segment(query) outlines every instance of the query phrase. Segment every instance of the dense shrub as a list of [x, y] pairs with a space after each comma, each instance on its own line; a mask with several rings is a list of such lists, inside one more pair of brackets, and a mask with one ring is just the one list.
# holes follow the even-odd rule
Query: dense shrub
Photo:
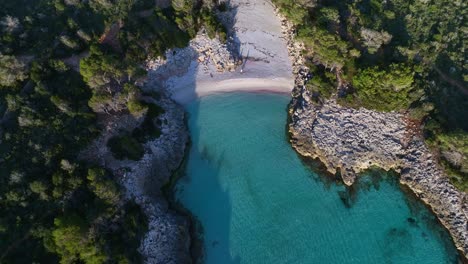
[[[88, 1], [74, 0], [0, 0], [0, 234], [0, 263], [137, 263], [142, 261], [137, 250], [147, 222], [138, 205], [125, 202], [114, 174], [78, 157], [82, 150], [94, 140], [110, 115], [114, 118], [131, 113], [138, 118], [145, 114], [143, 124], [129, 135], [123, 134], [109, 140], [109, 146], [117, 158], [140, 159], [144, 153], [143, 143], [160, 135], [158, 116], [163, 112], [157, 105], [144, 103], [140, 90], [135, 85], [146, 72], [142, 66], [147, 58], [164, 55], [168, 48], [183, 47], [204, 23], [200, 12], [205, 3], [189, 1], [178, 8], [156, 9], [154, 0], [92, 0]], [[206, 16], [213, 31], [221, 29], [210, 10]]]
[[[417, 1], [413, 0], [373, 1], [333, 0], [329, 1], [315, 0], [273, 0], [282, 13], [296, 25], [298, 39], [304, 42], [306, 48], [304, 56], [318, 66], [326, 68], [338, 77], [337, 82], [331, 83], [328, 78], [315, 67], [311, 67], [313, 76], [306, 86], [317, 95], [317, 103], [330, 96], [329, 91], [337, 91], [334, 95], [339, 103], [352, 107], [363, 107], [384, 111], [396, 110], [409, 112], [411, 116], [425, 122], [425, 137], [436, 152], [446, 151], [448, 144], [453, 153], [462, 153], [466, 161], [466, 153], [463, 149], [463, 137], [452, 135], [466, 135], [468, 131], [468, 95], [467, 91], [468, 69], [466, 65], [466, 56], [459, 56], [467, 49], [464, 28], [466, 5], [459, 1]], [[442, 160], [451, 175], [458, 173], [458, 187], [466, 186], [468, 179], [460, 166], [455, 166], [442, 155]], [[330, 85], [341, 86], [330, 90]]]
[[418, 98], [412, 98], [413, 78], [414, 73], [410, 67], [403, 65], [392, 64], [388, 69], [382, 70], [376, 67], [368, 68], [359, 71], [353, 78], [353, 85], [356, 90], [355, 96], [362, 106], [372, 109], [376, 109], [381, 111], [404, 110], [408, 109], [411, 103]]
[[122, 136], [117, 136], [113, 137], [108, 141], [107, 145], [112, 152], [114, 157], [121, 160], [124, 159], [137, 160], [141, 159], [144, 153], [144, 149], [141, 143], [140, 143], [134, 138], [128, 135], [124, 135]]

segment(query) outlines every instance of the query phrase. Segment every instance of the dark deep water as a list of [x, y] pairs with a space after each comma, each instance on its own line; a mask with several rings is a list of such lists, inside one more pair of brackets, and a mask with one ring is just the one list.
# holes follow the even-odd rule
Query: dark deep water
[[233, 93], [206, 97], [187, 106], [192, 143], [185, 174], [176, 185], [176, 199], [196, 217], [203, 227], [205, 262], [210, 264], [249, 263], [409, 263], [422, 263], [427, 264], [456, 263], [457, 253], [448, 235], [425, 206], [401, 190], [396, 177], [380, 172], [369, 173], [361, 177], [351, 192], [341, 185], [326, 181], [321, 176], [304, 165], [287, 141], [285, 126], [289, 97], [282, 95], [244, 93]]

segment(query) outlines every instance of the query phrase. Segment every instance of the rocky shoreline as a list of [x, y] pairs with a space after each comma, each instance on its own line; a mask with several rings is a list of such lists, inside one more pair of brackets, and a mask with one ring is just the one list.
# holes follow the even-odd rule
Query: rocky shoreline
[[222, 44], [217, 39], [212, 40], [202, 33], [197, 36], [186, 48], [179, 48], [167, 51], [165, 59], [158, 58], [147, 62], [149, 77], [142, 89], [148, 92], [156, 91], [160, 96], [154, 102], [165, 111], [155, 122], [160, 124], [161, 134], [158, 138], [145, 144], [146, 153], [140, 161], [117, 161], [108, 153], [105, 164], [124, 177], [122, 183], [126, 188], [128, 199], [133, 199], [141, 206], [149, 221], [148, 231], [140, 245], [139, 250], [145, 260], [145, 263], [166, 263], [170, 264], [187, 263], [193, 263], [192, 249], [194, 240], [193, 220], [189, 214], [177, 206], [173, 207], [163, 191], [164, 187], [171, 182], [173, 175], [182, 164], [189, 141], [189, 134], [185, 119], [185, 112], [182, 106], [175, 102], [172, 98], [172, 92], [168, 87], [168, 78], [187, 75], [192, 64], [203, 65], [203, 74], [208, 74], [208, 67], [215, 68], [218, 72], [232, 71], [235, 66], [233, 56], [226, 50], [226, 45]]
[[160, 91], [157, 99], [150, 97], [143, 98], [149, 103], [153, 103], [164, 109], [164, 113], [158, 116], [153, 122], [158, 125], [161, 132], [160, 136], [144, 144], [145, 154], [139, 161], [127, 160], [119, 160], [115, 159], [106, 144], [109, 138], [124, 131], [131, 131], [142, 123], [143, 117], [137, 118], [129, 114], [117, 117], [113, 120], [109, 120], [103, 134], [92, 143], [82, 155], [86, 159], [92, 160], [112, 171], [125, 189], [125, 199], [135, 201], [142, 209], [148, 220], [148, 229], [138, 249], [146, 263], [191, 263], [190, 248], [190, 223], [188, 219], [171, 208], [163, 192], [163, 187], [169, 182], [174, 171], [178, 169], [184, 158], [186, 148], [189, 141], [189, 135], [185, 120], [185, 113], [183, 108], [172, 100], [164, 91]]
[[167, 96], [163, 94], [156, 103], [166, 111], [158, 118], [161, 125], [161, 136], [155, 140], [144, 144], [151, 150], [126, 173], [124, 183], [128, 193], [143, 209], [149, 220], [148, 230], [140, 246], [139, 250], [145, 259], [145, 263], [191, 263], [190, 248], [190, 238], [189, 221], [182, 215], [172, 210], [162, 190], [169, 181], [174, 171], [180, 166], [185, 154], [185, 150], [189, 140], [189, 136], [185, 121], [185, 115], [184, 110]]
[[[292, 25], [275, 10], [282, 23], [283, 35], [287, 42], [288, 51], [291, 58], [295, 79], [289, 111], [290, 117], [289, 130], [293, 147], [303, 156], [320, 159], [324, 164], [329, 172], [334, 173], [339, 169], [346, 185], [350, 185], [355, 181], [356, 175], [366, 169], [375, 166], [388, 170], [392, 169], [401, 173], [400, 182], [406, 185], [421, 199], [430, 206], [440, 221], [449, 231], [457, 247], [466, 258], [468, 250], [467, 231], [468, 208], [465, 194], [455, 189], [439, 167], [422, 140], [409, 129], [404, 115], [397, 113], [380, 113], [363, 109], [356, 110], [339, 106], [335, 101], [328, 101], [319, 107], [312, 102], [312, 96], [305, 88], [304, 84], [308, 71], [301, 53], [303, 45], [294, 41], [295, 32]], [[215, 40], [210, 40], [202, 33], [186, 48], [167, 51], [166, 60], [158, 59], [148, 61], [150, 79], [146, 86], [147, 90], [156, 90], [163, 94], [155, 102], [166, 111], [159, 118], [162, 133], [160, 137], [145, 144], [146, 154], [140, 161], [115, 161], [108, 150], [95, 149], [106, 153], [98, 153], [102, 164], [121, 175], [123, 179], [122, 184], [126, 187], [128, 199], [134, 199], [143, 209], [149, 220], [149, 229], [139, 249], [147, 263], [191, 263], [190, 249], [191, 245], [190, 221], [185, 214], [172, 211], [161, 189], [169, 182], [172, 174], [180, 165], [183, 159], [189, 138], [183, 108], [171, 99], [175, 89], [167, 89], [174, 86], [174, 78], [182, 78], [197, 72], [207, 80], [216, 79], [219, 72], [234, 71], [238, 65], [227, 45], [222, 44]], [[194, 86], [194, 79], [186, 82]]]
[[468, 210], [467, 195], [454, 187], [425, 144], [423, 139], [410, 125], [406, 116], [397, 112], [384, 113], [363, 109], [353, 109], [338, 105], [335, 100], [329, 100], [321, 104], [317, 104], [312, 101], [312, 94], [304, 87], [309, 71], [301, 54], [303, 45], [294, 41], [294, 26], [281, 16], [283, 31], [288, 41], [288, 50], [293, 62], [293, 71], [295, 75], [295, 83], [292, 93], [293, 97], [289, 107], [290, 122], [289, 126], [290, 140], [292, 145], [300, 155], [320, 160], [329, 172], [334, 174], [339, 170], [345, 185], [352, 185], [358, 174], [372, 167], [379, 167], [385, 170], [394, 170], [400, 174], [400, 183], [409, 187], [417, 197], [426, 203], [449, 232], [457, 248], [463, 256], [468, 257]]
[[194, 224], [189, 213], [177, 206], [171, 206], [170, 199], [165, 194], [163, 190], [166, 185], [171, 183], [172, 177], [183, 161], [189, 141], [189, 134], [185, 118], [185, 111], [181, 105], [174, 101], [170, 79], [176, 77], [182, 77], [195, 74], [189, 71], [191, 67], [201, 67], [202, 74], [208, 75], [212, 71], [220, 72], [233, 71], [237, 65], [232, 55], [227, 49], [225, 44], [221, 44], [218, 39], [210, 39], [202, 32], [190, 42], [188, 47], [168, 50], [164, 59], [160, 58], [151, 59], [147, 61], [148, 77], [142, 89], [148, 93], [157, 92], [159, 98], [145, 98], [165, 110], [154, 122], [160, 125], [161, 135], [156, 139], [145, 143], [145, 154], [140, 161], [116, 160], [105, 146], [105, 142], [114, 134], [123, 129], [130, 131], [143, 121], [132, 118], [121, 118], [115, 122], [113, 126], [91, 146], [90, 152], [97, 154], [101, 163], [123, 179], [121, 183], [125, 187], [127, 199], [135, 200], [141, 207], [148, 219], [148, 230], [140, 244], [139, 251], [142, 255], [146, 263], [163, 263], [168, 264], [193, 263], [192, 249], [194, 240]]
[[[253, 43], [240, 40], [236, 37], [229, 39], [227, 44], [223, 44], [217, 39], [210, 39], [202, 30], [185, 48], [177, 48], [166, 51], [164, 58], [152, 58], [147, 61], [148, 79], [143, 89], [147, 92], [156, 91], [163, 95], [156, 103], [166, 111], [160, 118], [162, 134], [157, 140], [147, 143], [145, 147], [151, 149], [140, 162], [120, 162], [118, 166], [114, 166], [115, 170], [125, 171], [123, 183], [127, 190], [129, 199], [135, 199], [141, 206], [149, 219], [149, 229], [139, 249], [145, 259], [145, 263], [191, 263], [198, 260], [197, 254], [191, 255], [200, 246], [198, 241], [193, 236], [197, 234], [196, 223], [187, 212], [176, 205], [172, 211], [161, 190], [164, 185], [169, 182], [172, 174], [179, 166], [183, 160], [189, 136], [184, 119], [185, 115], [182, 107], [173, 100], [183, 103], [206, 93], [202, 87], [206, 88], [206, 92], [229, 91], [229, 89], [222, 90], [219, 86], [221, 81], [235, 79], [238, 84], [236, 89], [244, 86], [250, 89], [257, 84], [250, 79], [258, 79], [260, 83], [266, 83], [270, 78], [272, 83], [278, 83], [282, 81], [271, 77], [279, 75], [274, 70], [280, 70], [282, 63], [275, 64], [287, 59], [287, 53], [283, 52], [285, 56], [270, 55], [268, 62], [256, 61], [257, 56], [264, 56]], [[248, 70], [239, 73], [239, 68], [242, 63], [241, 56], [236, 49], [238, 45], [253, 46], [249, 57], [254, 63], [249, 64]], [[246, 38], [251, 36], [247, 34], [245, 27], [232, 28], [231, 37], [242, 33]], [[254, 31], [250, 33], [260, 39], [274, 36], [261, 31]], [[239, 5], [249, 12], [253, 11], [250, 6], [240, 0], [233, 4]], [[222, 16], [233, 20], [239, 13], [230, 11]], [[287, 75], [281, 68], [283, 79]], [[115, 160], [104, 163], [112, 165]], [[281, 36], [277, 36], [278, 40], [282, 41]], [[271, 47], [270, 43], [263, 44]]]

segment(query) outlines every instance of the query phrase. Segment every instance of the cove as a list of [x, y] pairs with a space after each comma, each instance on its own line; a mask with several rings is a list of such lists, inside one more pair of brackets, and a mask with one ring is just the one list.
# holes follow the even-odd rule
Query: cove
[[175, 197], [178, 203], [191, 212], [202, 227], [202, 238], [204, 245], [204, 264], [250, 263], [423, 263], [428, 264], [457, 263], [457, 253], [447, 233], [437, 222], [434, 216], [423, 204], [404, 192], [396, 177], [383, 172], [374, 172], [361, 176], [353, 188], [347, 188], [341, 184], [325, 180], [327, 176], [309, 168], [303, 163], [288, 143], [286, 134], [287, 106], [290, 98], [284, 95], [252, 93], [231, 93], [204, 97], [186, 106], [192, 142], [184, 173], [175, 186]]

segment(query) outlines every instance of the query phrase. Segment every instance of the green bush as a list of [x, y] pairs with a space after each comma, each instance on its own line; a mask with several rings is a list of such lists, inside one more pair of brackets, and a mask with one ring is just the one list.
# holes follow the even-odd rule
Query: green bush
[[[352, 107], [363, 107], [383, 111], [403, 111], [420, 120], [425, 121], [426, 133], [437, 151], [447, 151], [447, 145], [455, 146], [454, 141], [445, 137], [453, 138], [453, 133], [468, 135], [468, 97], [466, 91], [468, 76], [468, 69], [466, 65], [466, 56], [460, 56], [468, 47], [466, 42], [465, 9], [460, 8], [460, 1], [406, 1], [402, 0], [386, 1], [373, 0], [359, 1], [346, 0], [340, 1], [292, 0], [273, 0], [273, 2], [287, 18], [296, 25], [297, 38], [304, 43], [306, 48], [303, 52], [305, 58], [339, 76], [342, 84], [347, 87], [346, 94], [339, 94], [337, 100], [340, 104]], [[307, 85], [308, 89], [322, 97], [327, 97], [331, 89], [329, 77], [318, 74], [312, 68], [313, 78]], [[457, 175], [454, 182], [459, 188], [464, 189], [463, 167], [450, 165], [446, 159], [443, 165], [450, 170], [449, 175]], [[466, 152], [461, 151], [462, 155], [466, 159]]]
[[335, 74], [331, 72], [326, 69], [321, 65], [315, 65], [311, 64], [313, 65], [309, 65], [311, 76], [312, 74], [312, 79], [308, 81], [306, 85], [307, 89], [313, 93], [314, 98], [318, 99], [329, 99], [336, 91], [337, 83]]
[[216, 19], [215, 15], [212, 11], [205, 9], [203, 10], [202, 11], [202, 16], [203, 24], [207, 33], [207, 35], [211, 38], [215, 38], [217, 35], [220, 39], [222, 43], [227, 41], [227, 30], [222, 23], [221, 23]]
[[142, 114], [146, 109], [147, 111], [147, 106], [145, 106], [145, 104], [136, 99], [132, 99], [127, 102], [127, 107], [130, 113], [134, 116], [138, 116]]
[[112, 152], [115, 158], [121, 160], [125, 159], [136, 160], [140, 160], [144, 154], [144, 150], [143, 145], [134, 138], [128, 135], [121, 136], [117, 136], [113, 137], [108, 141], [107, 145]]
[[103, 239], [109, 246], [109, 255], [118, 263], [142, 263], [142, 258], [137, 249], [144, 235], [147, 230], [148, 222], [145, 215], [140, 207], [135, 202], [127, 202], [123, 207], [124, 214], [123, 217], [119, 218], [119, 222], [114, 226], [118, 227], [108, 233], [104, 234]]
[[433, 150], [437, 152], [442, 161], [442, 163], [453, 184], [463, 191], [468, 192], [468, 134], [461, 130], [451, 132], [447, 133], [442, 131], [437, 131], [440, 127], [433, 128], [429, 126], [425, 128], [434, 130], [428, 131], [431, 136], [427, 139], [427, 143], [431, 146]]
[[148, 142], [146, 141], [156, 138], [158, 138], [161, 134], [160, 128], [155, 125], [155, 120], [160, 114], [165, 113], [163, 109], [155, 104], [149, 103], [144, 104], [148, 109], [147, 113], [143, 122], [141, 125], [133, 130], [132, 135], [138, 142], [143, 143]]
[[54, 219], [55, 228], [52, 232], [52, 234], [54, 245], [54, 251], [61, 256], [61, 263], [72, 263], [80, 261], [80, 260], [87, 264], [97, 264], [104, 263], [108, 259], [103, 252], [98, 248], [96, 244], [89, 240], [86, 236], [87, 229], [86, 226], [86, 222], [81, 218], [76, 215], [73, 215]]
[[101, 199], [105, 202], [111, 205], [115, 206], [119, 200], [120, 193], [117, 185], [112, 179], [106, 172], [103, 168], [98, 168], [94, 167], [89, 169], [88, 168], [88, 173], [87, 177], [90, 188], [97, 197]]
[[358, 72], [353, 79], [353, 85], [356, 90], [356, 97], [362, 106], [366, 108], [382, 111], [403, 110], [408, 109], [411, 103], [417, 99], [418, 94], [412, 91], [414, 78], [413, 80], [414, 73], [410, 67], [402, 64], [392, 64], [389, 68], [383, 70], [376, 67], [367, 68]]

